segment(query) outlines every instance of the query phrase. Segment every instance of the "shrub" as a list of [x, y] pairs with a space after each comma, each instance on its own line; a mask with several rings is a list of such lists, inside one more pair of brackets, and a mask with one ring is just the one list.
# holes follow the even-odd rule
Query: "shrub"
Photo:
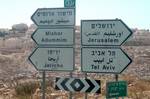
[[15, 89], [17, 95], [32, 95], [38, 87], [39, 85], [35, 82], [25, 82], [27, 83], [23, 83], [16, 86]]

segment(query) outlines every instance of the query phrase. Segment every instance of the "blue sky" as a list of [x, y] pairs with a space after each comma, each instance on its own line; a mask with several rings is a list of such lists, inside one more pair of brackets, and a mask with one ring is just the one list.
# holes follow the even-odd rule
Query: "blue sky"
[[[80, 20], [85, 19], [113, 19], [118, 18], [123, 20], [130, 28], [149, 29], [150, 29], [150, 0], [76, 0], [76, 24], [79, 25], [80, 25]], [[37, 8], [44, 8], [42, 7], [52, 8], [63, 7], [64, 3], [63, 5], [64, 0], [0, 0], [0, 28], [12, 28], [10, 27], [14, 24], [21, 23], [26, 23], [29, 25], [33, 23], [30, 18]]]

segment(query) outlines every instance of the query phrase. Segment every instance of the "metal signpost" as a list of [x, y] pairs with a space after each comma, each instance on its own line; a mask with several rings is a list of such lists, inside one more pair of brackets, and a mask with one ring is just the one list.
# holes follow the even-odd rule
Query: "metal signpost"
[[132, 35], [132, 31], [129, 28], [123, 21], [119, 19], [114, 19], [116, 20], [82, 20], [81, 23], [81, 43], [82, 47], [81, 52], [81, 70], [86, 73], [92, 73], [90, 72], [97, 73], [111, 73], [115, 74], [116, 78], [116, 81], [118, 81], [118, 74], [119, 74], [124, 71], [127, 67], [132, 61], [131, 58], [119, 47]]
[[[38, 8], [35, 12], [31, 17], [32, 21], [38, 26], [37, 30], [32, 34], [32, 38], [38, 46], [34, 51], [29, 57], [30, 62], [33, 64], [38, 71], [43, 71], [43, 75], [42, 92], [42, 99], [45, 99], [45, 88], [46, 90], [45, 83], [45, 77], [46, 71], [66, 71], [70, 72], [74, 70], [74, 47], [73, 49], [74, 43], [74, 38], [75, 14], [75, 8]], [[72, 6], [73, 6], [73, 2], [67, 1], [66, 2], [67, 6], [71, 5]], [[75, 6], [75, 1], [74, 4]]]
[[[32, 38], [38, 46], [34, 51], [29, 57], [29, 59], [36, 69], [43, 72], [42, 94], [42, 99], [45, 99], [45, 88], [46, 90], [45, 81], [45, 75], [46, 71], [66, 71], [70, 72], [70, 78], [56, 78], [56, 84], [55, 88], [59, 90], [63, 90], [70, 91], [69, 99], [72, 99], [72, 92], [78, 91], [83, 92], [100, 93], [100, 80], [84, 79], [78, 79], [72, 78], [72, 71], [74, 70], [75, 58], [74, 52], [75, 34], [75, 30], [76, 0], [64, 0], [64, 8], [38, 8], [35, 12], [31, 17], [32, 21], [38, 26], [37, 30], [32, 34]], [[131, 58], [119, 47], [132, 35], [132, 31], [128, 27], [123, 21], [119, 19], [114, 20], [82, 20], [81, 23], [81, 67], [82, 71], [86, 73], [92, 73], [90, 72], [97, 73], [112, 73], [116, 74], [116, 82], [107, 83], [107, 98], [123, 96], [127, 96], [127, 86], [126, 82], [118, 82], [118, 74], [125, 70], [132, 61]], [[87, 93], [84, 98], [87, 99]]]
[[45, 93], [46, 89], [45, 91], [46, 87], [46, 83], [44, 82], [46, 82], [45, 77], [45, 71], [43, 71], [42, 74], [43, 81], [42, 82], [42, 87], [41, 85], [42, 89], [42, 95], [43, 93], [42, 98], [43, 99], [45, 99]]
[[[75, 6], [76, 6], [76, 0], [64, 0], [64, 6], [65, 8], [75, 8], [75, 14], [76, 14], [76, 7]], [[71, 91], [69, 92], [69, 99], [72, 99], [72, 92]], [[72, 72], [70, 72], [70, 77], [72, 77]], [[76, 17], [76, 16], [75, 17]], [[76, 18], [75, 18], [76, 19]]]
[[127, 96], [127, 82], [125, 81], [118, 81], [114, 82], [107, 82], [106, 87], [106, 98], [109, 98], [107, 99], [112, 98], [119, 97], [123, 97]]
[[122, 72], [132, 61], [131, 60], [123, 50], [117, 47], [118, 48], [114, 47], [115, 48], [111, 47], [83, 47], [81, 51], [82, 56], [81, 57], [82, 62], [81, 60], [82, 71], [84, 72], [88, 72], [105, 73], [113, 73], [117, 74]]

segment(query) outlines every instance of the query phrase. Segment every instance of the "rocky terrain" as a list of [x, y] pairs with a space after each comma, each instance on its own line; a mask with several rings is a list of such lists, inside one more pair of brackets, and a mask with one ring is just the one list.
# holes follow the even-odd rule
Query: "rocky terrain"
[[[40, 99], [41, 93], [40, 87], [41, 81], [41, 72], [38, 72], [34, 67], [28, 60], [28, 57], [34, 49], [36, 45], [30, 37], [35, 28], [30, 28], [24, 33], [19, 33], [11, 34], [7, 36], [3, 37], [0, 38], [0, 99]], [[134, 34], [134, 38], [130, 42], [136, 41], [136, 40], [140, 42], [140, 37], [145, 40], [146, 44], [140, 43], [138, 43], [142, 45], [135, 46], [134, 44], [128, 43], [123, 46], [122, 47], [133, 60], [132, 64], [121, 74], [119, 75], [119, 79], [122, 80], [126, 80], [128, 81], [128, 85], [129, 95], [127, 98], [134, 99], [150, 99], [150, 85], [149, 87], [150, 81], [150, 46], [147, 42], [150, 37], [150, 32], [146, 31], [145, 36], [139, 36], [139, 34]], [[58, 91], [57, 91], [53, 88], [54, 86], [54, 81], [56, 76], [63, 77], [69, 76], [69, 72], [47, 72], [47, 73], [46, 77], [49, 84], [47, 86], [47, 95], [48, 99], [67, 99], [68, 95], [68, 92]], [[105, 95], [105, 87], [106, 81], [109, 81], [114, 80], [114, 75], [108, 74], [99, 74], [91, 73], [93, 74], [88, 74], [88, 78], [92, 77], [93, 78], [102, 80], [102, 94], [98, 95], [94, 94], [90, 94], [88, 95], [89, 99], [94, 99], [93, 96], [96, 99], [104, 99]], [[81, 78], [84, 77], [84, 73], [80, 72], [80, 32], [79, 27], [77, 27], [76, 34], [76, 47], [75, 51], [76, 63], [76, 69], [74, 73], [73, 71], [73, 77], [77, 77]], [[26, 96], [26, 98], [18, 98], [17, 95], [15, 88], [21, 84], [28, 83], [32, 83], [30, 82], [38, 83], [37, 85], [30, 96], [30, 97]], [[82, 93], [75, 93], [74, 96], [75, 99], [83, 99], [84, 94]], [[140, 96], [144, 97], [145, 98], [140, 98]]]

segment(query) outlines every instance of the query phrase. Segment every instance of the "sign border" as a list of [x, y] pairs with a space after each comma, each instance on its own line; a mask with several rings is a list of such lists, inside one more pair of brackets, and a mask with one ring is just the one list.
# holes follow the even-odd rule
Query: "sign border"
[[[63, 27], [61, 26], [68, 27], [74, 27], [75, 26], [75, 19], [76, 13], [75, 12], [75, 8], [67, 8], [69, 7], [63, 8], [65, 7], [62, 7], [58, 8], [39, 8], [35, 11], [31, 17], [31, 19], [34, 23], [35, 24], [37, 25], [35, 26], [42, 27], [48, 27], [46, 28], [53, 27]], [[53, 10], [58, 9], [73, 9], [74, 11], [73, 10], [74, 14], [74, 18], [73, 21], [74, 23], [71, 25], [38, 25], [36, 21], [33, 19], [35, 18], [33, 18], [38, 11], [38, 10], [42, 10], [40, 9], [44, 10], [53, 9], [51, 10], [55, 9]]]
[[[37, 46], [43, 46], [41, 47], [46, 46], [53, 46], [51, 47], [56, 46], [74, 46], [75, 44], [75, 29], [70, 27], [64, 27], [66, 28], [62, 27], [58, 28], [59, 27], [56, 27], [52, 28], [38, 28], [33, 32], [31, 36], [32, 40], [36, 43]], [[33, 35], [35, 35], [35, 34], [38, 29], [73, 29], [73, 44], [38, 44], [36, 40], [34, 39]]]
[[[131, 36], [132, 36], [133, 33], [131, 29], [120, 19], [105, 19], [107, 20], [103, 19], [101, 20], [81, 20], [81, 24], [80, 22], [81, 26], [81, 46], [119, 46], [123, 45], [124, 42]], [[83, 39], [82, 34], [82, 26], [83, 22], [88, 22], [89, 21], [120, 21], [130, 33], [130, 35], [128, 35], [124, 41], [119, 45], [107, 45], [95, 44], [96, 45], [88, 44], [83, 44], [83, 42], [82, 37]]]
[[[116, 74], [120, 74], [132, 63], [132, 59], [119, 47], [111, 46], [113, 47], [109, 46], [110, 47], [103, 46], [105, 47], [81, 47], [81, 67], [81, 71], [87, 73], [107, 73]], [[94, 49], [99, 49], [97, 48], [105, 49], [109, 49], [107, 48], [112, 49], [120, 49], [124, 54], [130, 61], [127, 65], [128, 66], [125, 66], [123, 70], [119, 72], [104, 72], [98, 71], [100, 72], [96, 71], [98, 72], [93, 71], [89, 71], [83, 70], [83, 58], [82, 60], [83, 57], [82, 52], [83, 50], [82, 49], [87, 49], [85, 48]]]
[[[34, 66], [37, 71], [56, 71], [69, 72], [73, 72], [75, 69], [75, 51], [74, 47], [52, 47], [54, 46], [50, 47], [42, 46], [43, 47], [39, 46], [35, 48], [33, 52], [32, 50], [32, 52], [29, 56], [28, 59], [33, 66]], [[38, 48], [39, 49], [40, 48], [72, 48], [73, 50], [73, 70], [52, 70], [42, 69], [38, 69], [34, 63], [32, 62], [31, 57], [35, 52]]]

